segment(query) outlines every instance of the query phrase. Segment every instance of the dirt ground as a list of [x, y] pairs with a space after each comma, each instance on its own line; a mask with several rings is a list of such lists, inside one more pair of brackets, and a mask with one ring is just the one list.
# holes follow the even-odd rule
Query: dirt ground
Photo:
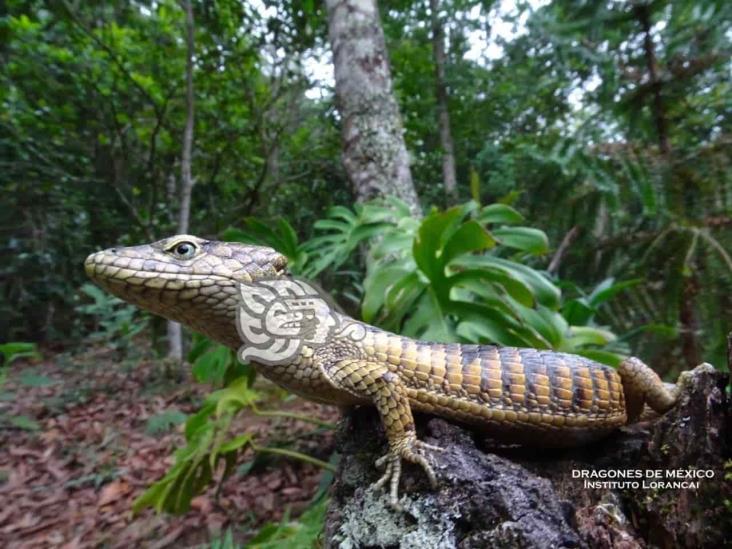
[[[240, 458], [242, 467], [221, 485], [194, 499], [191, 510], [183, 516], [159, 515], [148, 509], [133, 517], [130, 504], [153, 482], [162, 477], [172, 463], [173, 452], [184, 444], [181, 421], [185, 415], [196, 411], [208, 388], [190, 380], [175, 382], [164, 374], [158, 360], [123, 362], [109, 349], [95, 348], [82, 355], [44, 352], [44, 360], [33, 364], [18, 362], [12, 365], [6, 382], [0, 388], [0, 547], [203, 547], [230, 528], [237, 543], [251, 537], [264, 522], [279, 520], [287, 510], [295, 517], [309, 504], [321, 481], [321, 469], [297, 460], [275, 456], [253, 462], [251, 453]], [[290, 440], [296, 450], [327, 461], [333, 450], [333, 432], [290, 418], [264, 418], [245, 412], [235, 420], [235, 432], [256, 433], [257, 444], [264, 445]], [[331, 422], [337, 421], [337, 410], [290, 397], [282, 401], [282, 394], [265, 386], [262, 390], [271, 396], [260, 408], [284, 409]]]

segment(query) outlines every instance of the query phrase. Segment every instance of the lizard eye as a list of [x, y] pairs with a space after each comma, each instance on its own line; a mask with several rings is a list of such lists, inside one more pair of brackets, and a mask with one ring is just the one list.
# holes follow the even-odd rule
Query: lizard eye
[[185, 241], [177, 244], [171, 250], [174, 255], [181, 259], [188, 259], [192, 258], [195, 254], [197, 250], [196, 245], [190, 242]]

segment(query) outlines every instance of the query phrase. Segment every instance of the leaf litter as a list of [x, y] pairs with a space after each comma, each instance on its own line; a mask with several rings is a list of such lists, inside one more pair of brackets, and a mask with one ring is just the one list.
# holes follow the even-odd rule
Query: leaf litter
[[[97, 347], [79, 355], [46, 352], [46, 360], [38, 364], [14, 363], [1, 390], [4, 398], [0, 400], [0, 546], [9, 548], [62, 547], [66, 549], [93, 547], [197, 547], [221, 536], [224, 531], [231, 528], [239, 543], [254, 535], [261, 524], [281, 520], [287, 509], [295, 517], [307, 508], [320, 483], [321, 470], [311, 464], [279, 458], [255, 459], [250, 453], [240, 458], [239, 472], [192, 501], [191, 510], [183, 516], [159, 515], [148, 509], [134, 517], [130, 511], [133, 500], [172, 466], [174, 450], [183, 446], [182, 415], [194, 413], [206, 394], [206, 387], [192, 381], [189, 374], [183, 382], [166, 379], [158, 362], [146, 359], [133, 366], [119, 361], [113, 350]], [[235, 432], [255, 433], [258, 444], [265, 445], [270, 441], [294, 440], [297, 450], [327, 461], [333, 450], [333, 434], [292, 418], [267, 418], [243, 412], [235, 421]], [[268, 406], [332, 422], [337, 420], [337, 410], [295, 398], [283, 402], [276, 391], [268, 391], [272, 396]]]

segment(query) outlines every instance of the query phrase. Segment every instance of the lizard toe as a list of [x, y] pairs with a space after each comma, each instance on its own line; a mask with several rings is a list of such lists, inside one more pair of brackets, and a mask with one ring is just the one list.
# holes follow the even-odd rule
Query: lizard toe
[[390, 507], [398, 511], [404, 510], [398, 502], [399, 498], [398, 491], [398, 487], [402, 469], [401, 456], [395, 453], [390, 452], [377, 460], [377, 466], [381, 467], [385, 466], [384, 474], [371, 486], [377, 490], [382, 488], [389, 482], [389, 498], [388, 503]]

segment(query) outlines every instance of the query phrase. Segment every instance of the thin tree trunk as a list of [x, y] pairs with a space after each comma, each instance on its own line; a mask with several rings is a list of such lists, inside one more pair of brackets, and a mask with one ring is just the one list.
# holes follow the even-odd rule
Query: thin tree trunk
[[[662, 92], [663, 82], [659, 75], [657, 59], [651, 31], [651, 13], [648, 5], [640, 3], [635, 10], [643, 32], [643, 44], [645, 59], [653, 96], [653, 103], [652, 107], [659, 147], [662, 155], [668, 159], [672, 158], [672, 148], [670, 143], [668, 118], [665, 109]], [[693, 271], [684, 281], [679, 307], [679, 318], [683, 356], [687, 366], [699, 363], [700, 355], [698, 337], [698, 323], [695, 308], [695, 298], [698, 288], [697, 272]], [[687, 178], [683, 170], [673, 169], [675, 164], [671, 163], [672, 169], [672, 186], [675, 190], [678, 213], [684, 215], [687, 190], [686, 186]]]
[[194, 24], [192, 6], [190, 0], [186, 0], [184, 4], [186, 12], [186, 34], [187, 52], [186, 75], [186, 123], [184, 133], [181, 160], [181, 199], [178, 228], [179, 233], [187, 233], [189, 228], [191, 194], [194, 182], [191, 173], [191, 162], [194, 126], [194, 101], [193, 78], [194, 36]]
[[668, 133], [668, 127], [662, 94], [662, 83], [658, 74], [658, 68], [654, 45], [651, 34], [651, 26], [649, 9], [647, 5], [639, 5], [637, 8], [637, 13], [643, 32], [644, 53], [653, 95], [653, 112], [659, 145], [660, 150], [664, 155], [668, 155], [671, 151]]
[[[193, 62], [194, 52], [194, 23], [192, 6], [190, 0], [186, 0], [183, 5], [186, 13], [186, 39], [187, 49], [186, 72], [186, 122], [183, 139], [183, 147], [181, 157], [181, 195], [178, 225], [178, 234], [188, 233], [189, 228], [191, 196], [194, 181], [191, 172], [191, 162], [194, 126]], [[180, 324], [173, 322], [168, 322], [168, 338], [169, 346], [168, 357], [180, 363], [183, 357], [183, 345], [182, 330]]]
[[547, 270], [550, 274], [554, 274], [558, 273], [564, 255], [579, 235], [580, 231], [580, 227], [578, 225], [574, 225], [565, 235], [551, 260]]
[[448, 95], [445, 74], [446, 57], [445, 48], [445, 37], [443, 25], [439, 14], [440, 4], [439, 0], [430, 0], [432, 35], [433, 58], [435, 69], [436, 97], [440, 139], [442, 150], [442, 158], [443, 178], [447, 202], [455, 202], [457, 198], [457, 182], [455, 164], [454, 144], [451, 131], [451, 125], [448, 104]]
[[375, 197], [393, 195], [405, 201], [416, 215], [422, 215], [410, 170], [409, 158], [404, 140], [402, 120], [394, 92], [384, 37], [375, 0], [325, 0], [328, 13], [329, 37], [334, 61], [337, 103], [341, 117], [344, 166], [359, 201], [365, 201]]

